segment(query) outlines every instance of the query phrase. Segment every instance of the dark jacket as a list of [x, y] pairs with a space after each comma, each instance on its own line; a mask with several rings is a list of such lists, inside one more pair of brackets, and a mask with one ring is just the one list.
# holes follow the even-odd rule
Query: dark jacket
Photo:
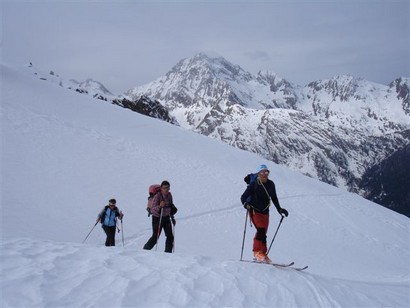
[[261, 213], [268, 214], [269, 212], [269, 206], [270, 204], [268, 194], [279, 213], [281, 208], [276, 194], [276, 190], [274, 182], [268, 179], [266, 183], [261, 183], [258, 178], [253, 182], [254, 183], [249, 184], [247, 188], [241, 196], [241, 201], [244, 205], [246, 201], [251, 205], [254, 210]]

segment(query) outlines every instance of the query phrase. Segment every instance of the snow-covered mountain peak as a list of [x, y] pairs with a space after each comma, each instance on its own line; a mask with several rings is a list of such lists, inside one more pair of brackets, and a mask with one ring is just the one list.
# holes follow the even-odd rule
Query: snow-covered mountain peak
[[90, 78], [86, 80], [80, 83], [79, 82], [79, 87], [90, 92], [97, 93], [101, 93], [112, 96], [113, 94], [108, 90], [106, 88], [103, 84]]
[[314, 94], [315, 93], [323, 91], [329, 94], [334, 98], [339, 98], [340, 101], [347, 101], [355, 95], [356, 91], [359, 86], [360, 79], [358, 79], [352, 76], [346, 75], [342, 75], [326, 80], [321, 80], [309, 83], [306, 87], [313, 89]]
[[131, 100], [135, 100], [144, 95], [160, 102], [170, 109], [181, 125], [187, 128], [197, 128], [210, 113], [235, 105], [256, 109], [277, 108], [292, 108], [296, 100], [291, 84], [282, 79], [277, 79], [275, 74], [271, 72], [263, 75], [254, 76], [237, 65], [233, 64], [222, 57], [212, 58], [203, 53], [199, 53], [190, 58], [184, 59], [177, 63], [167, 74], [148, 84], [131, 89], [124, 94]]
[[261, 80], [266, 80], [274, 82], [279, 79], [281, 80], [283, 78], [281, 78], [274, 72], [270, 70], [260, 70], [259, 72], [258, 70], [257, 77]]
[[[239, 65], [234, 64], [222, 57], [211, 57], [202, 52], [197, 54], [190, 58], [185, 59], [180, 61], [180, 65], [177, 64], [174, 68], [179, 71], [186, 71], [190, 72], [194, 71], [194, 74], [205, 72], [213, 75], [218, 78], [223, 79], [231, 80], [242, 79], [246, 80], [252, 77], [250, 74], [242, 69]], [[170, 70], [173, 71], [174, 69]]]
[[218, 57], [212, 58], [203, 53], [198, 53], [192, 57], [184, 59], [177, 63], [165, 76], [167, 79], [174, 80], [178, 80], [186, 86], [191, 88], [196, 86], [208, 89], [215, 85], [219, 87], [228, 87], [232, 84], [235, 84], [239, 82], [247, 82], [252, 78], [251, 74], [245, 71], [238, 65], [233, 64], [222, 57]]

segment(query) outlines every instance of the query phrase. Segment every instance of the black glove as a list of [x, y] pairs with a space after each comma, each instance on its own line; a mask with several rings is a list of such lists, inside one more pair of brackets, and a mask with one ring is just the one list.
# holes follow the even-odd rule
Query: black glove
[[171, 214], [172, 216], [176, 214], [178, 210], [176, 206], [172, 203], [170, 206], [171, 206]]
[[250, 210], [252, 206], [250, 206], [252, 205], [246, 202], [243, 204], [243, 205], [246, 210]]
[[174, 217], [172, 216], [171, 215], [171, 220], [173, 225], [175, 226], [176, 225], [176, 221]]
[[286, 209], [282, 208], [278, 209], [278, 211], [280, 215], [285, 215], [283, 216], [288, 217], [288, 211]]

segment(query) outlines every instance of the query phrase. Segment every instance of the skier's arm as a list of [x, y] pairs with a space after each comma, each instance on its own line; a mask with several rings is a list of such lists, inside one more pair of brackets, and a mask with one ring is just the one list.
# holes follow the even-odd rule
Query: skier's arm
[[105, 206], [101, 211], [101, 213], [100, 211], [97, 217], [96, 222], [100, 221], [103, 215], [105, 208]]
[[270, 195], [271, 199], [277, 210], [280, 215], [285, 215], [287, 218], [288, 214], [288, 213], [286, 209], [281, 208], [276, 192], [275, 184], [273, 182], [272, 188], [270, 192]]
[[122, 211], [121, 210], [117, 208], [116, 214], [117, 215], [115, 216], [120, 218], [120, 221], [124, 215]]

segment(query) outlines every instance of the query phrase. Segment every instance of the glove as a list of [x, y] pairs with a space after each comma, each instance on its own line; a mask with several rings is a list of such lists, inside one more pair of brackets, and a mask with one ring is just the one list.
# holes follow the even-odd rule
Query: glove
[[172, 203], [170, 206], [171, 206], [171, 214], [172, 216], [176, 214], [178, 210], [176, 206]]
[[174, 217], [172, 215], [171, 220], [173, 225], [175, 226], [176, 225], [176, 221]]
[[246, 210], [250, 210], [252, 206], [250, 206], [252, 205], [246, 202], [243, 204], [243, 205]]
[[278, 211], [280, 215], [285, 215], [283, 216], [288, 217], [288, 211], [286, 209], [282, 208], [281, 207]]

